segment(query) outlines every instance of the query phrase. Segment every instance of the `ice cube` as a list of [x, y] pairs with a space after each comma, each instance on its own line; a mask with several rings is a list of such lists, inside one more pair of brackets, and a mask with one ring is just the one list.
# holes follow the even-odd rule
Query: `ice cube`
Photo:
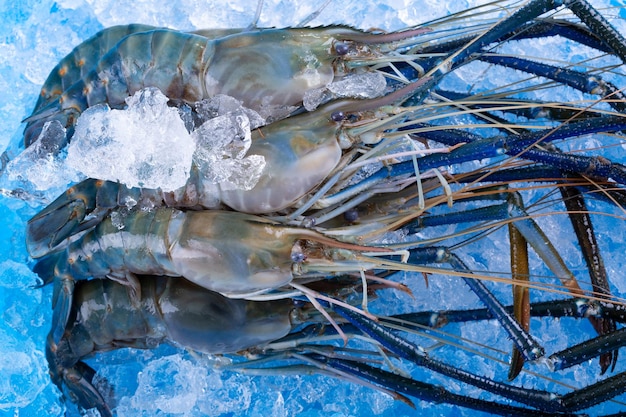
[[62, 149], [66, 142], [66, 130], [57, 120], [45, 123], [37, 140], [6, 165], [6, 175], [10, 181], [16, 181], [19, 185], [13, 186], [26, 189], [28, 191], [42, 191], [64, 187], [70, 182], [79, 180], [83, 178], [72, 168], [65, 165]]
[[250, 123], [250, 128], [253, 129], [266, 124], [266, 120], [255, 111], [251, 109], [244, 107], [241, 102], [233, 97], [226, 95], [219, 94], [215, 96], [195, 103], [195, 108], [201, 123], [203, 123], [211, 119], [231, 113], [244, 112], [248, 118]]
[[380, 72], [365, 72], [363, 73], [351, 74], [343, 78], [328, 85], [328, 90], [339, 98], [360, 98], [362, 99], [375, 98], [383, 95], [387, 86], [385, 77]]
[[191, 134], [197, 143], [197, 149], [194, 155], [194, 161], [199, 168], [203, 178], [210, 183], [219, 184], [222, 189], [241, 189], [248, 190], [254, 187], [258, 181], [265, 164], [265, 158], [259, 155], [245, 156], [251, 144], [250, 122], [247, 115], [241, 108], [234, 112], [221, 115], [209, 120]]
[[303, 98], [303, 105], [307, 111], [313, 111], [323, 103], [328, 101], [333, 97], [330, 93], [326, 87], [319, 88], [306, 91]]
[[362, 73], [350, 74], [340, 80], [334, 81], [325, 87], [306, 91], [303, 98], [303, 104], [307, 111], [313, 111], [322, 104], [332, 99], [343, 98], [350, 98], [365, 99], [374, 98], [384, 95], [387, 86], [385, 78], [380, 72], [366, 72]]
[[196, 152], [194, 159], [201, 161], [213, 154], [217, 159], [243, 158], [250, 146], [251, 142], [251, 133], [249, 120], [246, 114], [239, 110], [234, 113], [230, 113], [210, 119], [192, 133], [194, 139], [196, 144]]
[[[135, 402], [134, 406], [154, 415], [161, 413], [186, 414], [191, 412], [198, 398], [202, 396], [205, 389], [206, 370], [185, 359], [179, 353], [151, 361], [138, 376], [139, 385], [135, 394], [140, 403]], [[166, 394], [159, 390], [154, 389], [155, 381], [173, 381]]]
[[105, 105], [91, 107], [82, 114], [77, 123], [75, 133], [68, 148], [67, 164], [87, 176], [93, 178], [116, 181], [132, 187], [160, 188], [164, 191], [171, 191], [183, 186], [189, 177], [189, 172], [195, 145], [176, 109], [167, 106], [168, 98], [156, 88], [147, 88], [136, 93], [127, 100], [128, 108], [123, 110], [112, 110]]

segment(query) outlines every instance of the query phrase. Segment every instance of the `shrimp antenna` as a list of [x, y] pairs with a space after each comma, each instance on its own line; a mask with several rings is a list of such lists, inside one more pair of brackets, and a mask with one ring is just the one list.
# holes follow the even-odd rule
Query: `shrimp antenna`
[[296, 27], [303, 27], [313, 20], [318, 17], [323, 10], [329, 5], [332, 0], [326, 0], [320, 7], [308, 16], [295, 26]]
[[252, 21], [248, 27], [246, 28], [246, 32], [247, 31], [258, 28], [258, 23], [263, 7], [264, 0], [258, 0], [256, 9], [254, 17]]

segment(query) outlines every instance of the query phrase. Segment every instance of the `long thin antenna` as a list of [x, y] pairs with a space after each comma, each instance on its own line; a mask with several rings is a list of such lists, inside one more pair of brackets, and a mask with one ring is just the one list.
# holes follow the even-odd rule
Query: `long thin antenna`
[[296, 27], [302, 27], [306, 25], [311, 21], [318, 17], [321, 12], [329, 5], [332, 0], [326, 0], [319, 8], [308, 16], [298, 24], [297, 23]]

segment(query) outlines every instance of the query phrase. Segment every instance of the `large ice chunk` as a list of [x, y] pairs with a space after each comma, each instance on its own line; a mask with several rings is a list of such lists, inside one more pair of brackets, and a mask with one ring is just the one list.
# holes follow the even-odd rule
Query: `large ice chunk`
[[37, 140], [6, 165], [6, 174], [9, 180], [19, 182], [19, 187], [31, 191], [44, 191], [64, 187], [70, 182], [82, 179], [76, 171], [64, 164], [62, 148], [66, 145], [66, 131], [59, 121], [54, 120], [45, 124]]
[[165, 191], [171, 191], [183, 186], [188, 179], [195, 145], [176, 109], [167, 106], [168, 98], [155, 88], [147, 88], [136, 93], [127, 99], [128, 108], [124, 110], [112, 110], [106, 105], [91, 107], [82, 114], [78, 121], [74, 135], [68, 149], [67, 164], [89, 177], [120, 182], [133, 187], [160, 188]]
[[307, 91], [303, 98], [303, 104], [308, 111], [313, 111], [320, 105], [334, 98], [351, 98], [366, 99], [375, 98], [383, 95], [387, 87], [386, 79], [380, 72], [364, 72], [362, 73], [350, 74], [339, 80], [335, 81], [324, 87]]
[[254, 110], [247, 108], [242, 105], [242, 102], [228, 95], [219, 94], [209, 98], [196, 102], [194, 106], [200, 122], [203, 123], [211, 119], [233, 113], [243, 112], [247, 117], [250, 123], [249, 129], [255, 129], [266, 124], [266, 120]]
[[192, 133], [197, 147], [194, 156], [194, 160], [204, 179], [211, 183], [220, 184], [221, 189], [226, 190], [238, 189], [249, 190], [253, 188], [258, 181], [265, 166], [265, 158], [260, 155], [246, 155], [251, 144], [251, 126], [247, 111], [240, 108], [208, 120]]
[[[18, 187], [27, 191], [54, 190], [53, 196], [62, 191], [68, 184], [88, 177], [119, 182], [131, 187], [158, 188], [167, 192], [179, 189], [189, 181], [192, 163], [198, 167], [206, 191], [211, 187], [207, 184], [218, 184], [224, 190], [240, 189], [249, 190], [256, 185], [265, 166], [265, 158], [259, 155], [247, 155], [251, 142], [251, 130], [265, 124], [265, 119], [253, 110], [243, 107], [241, 102], [231, 97], [221, 95], [196, 103], [194, 113], [189, 106], [179, 109], [167, 106], [168, 98], [155, 88], [147, 88], [126, 99], [128, 106], [125, 110], [112, 110], [106, 105], [97, 105], [86, 110], [79, 119], [70, 143], [67, 147], [66, 132], [58, 121], [47, 122], [38, 140], [7, 165], [6, 171], [9, 181], [19, 181]], [[9, 188], [17, 188], [10, 183]]]

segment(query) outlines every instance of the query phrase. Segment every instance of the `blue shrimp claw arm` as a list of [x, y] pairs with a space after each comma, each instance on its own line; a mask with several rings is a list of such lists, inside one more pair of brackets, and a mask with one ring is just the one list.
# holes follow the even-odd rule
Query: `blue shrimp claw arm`
[[[550, 301], [531, 304], [531, 314], [535, 317], [541, 316], [554, 318], [571, 317], [575, 318], [608, 317], [621, 321], [625, 321], [624, 307], [609, 303], [590, 301], [586, 299], [569, 299], [565, 300]], [[572, 411], [588, 408], [608, 400], [626, 391], [626, 374], [624, 372], [584, 388], [562, 395], [555, 399], [560, 405], [562, 411]], [[552, 355], [548, 359], [555, 370], [563, 369], [587, 361], [591, 358], [626, 345], [626, 330], [622, 329], [611, 335], [600, 336]], [[410, 322], [426, 326], [439, 327], [448, 323], [454, 323], [479, 320], [494, 319], [493, 314], [487, 309], [444, 311], [438, 312], [432, 311], [404, 314], [393, 316], [392, 320], [398, 319], [405, 323]], [[513, 312], [513, 306], [508, 306], [507, 311]], [[381, 325], [385, 324], [388, 319], [381, 319]]]
[[[584, 409], [596, 405], [613, 398], [626, 391], [626, 371], [596, 383], [585, 388], [577, 390], [562, 396], [561, 399], [570, 409]], [[616, 416], [622, 415], [621, 413], [613, 415]]]
[[[500, 157], [504, 155], [515, 156], [555, 167], [561, 170], [605, 179], [609, 178], [622, 185], [626, 185], [626, 166], [603, 158], [574, 155], [530, 149], [534, 144], [543, 144], [558, 140], [601, 132], [612, 132], [626, 130], [626, 119], [622, 116], [609, 116], [581, 120], [561, 125], [558, 129], [546, 129], [528, 132], [517, 135], [501, 135], [489, 138], [482, 138], [470, 133], [447, 130], [442, 131], [435, 129], [431, 131], [420, 129], [419, 137], [434, 140], [448, 146], [466, 143], [450, 152], [427, 155], [418, 160], [420, 170], [425, 171], [431, 169], [483, 159]], [[383, 168], [356, 184], [352, 185], [324, 198], [325, 205], [333, 205], [345, 201], [390, 179], [414, 174], [415, 170], [413, 161], [404, 161]], [[424, 126], [416, 123], [416, 127]], [[405, 128], [410, 129], [412, 125]]]
[[[516, 233], [520, 233], [531, 245], [537, 253], [570, 291], [577, 293], [582, 292], [573, 276], [553, 246], [537, 225], [521, 207], [521, 197], [517, 193], [507, 196], [509, 201], [503, 204], [454, 213], [448, 215], [424, 216], [413, 221], [406, 226], [410, 234], [426, 226], [434, 226], [467, 221], [471, 219], [477, 221], [498, 220], [507, 218], [514, 220], [511, 225]], [[598, 250], [594, 232], [589, 217], [576, 212], [586, 213], [587, 209], [582, 198], [577, 198], [570, 187], [561, 187], [566, 197], [568, 210], [573, 212], [570, 217], [575, 229], [591, 274], [599, 293], [609, 295], [608, 284], [601, 256]], [[589, 318], [600, 335], [615, 330], [615, 324], [610, 320]], [[603, 374], [611, 364], [615, 364], [615, 354], [604, 356], [601, 360], [601, 367]], [[494, 310], [494, 314], [501, 320], [508, 313]], [[516, 329], [516, 334], [520, 334]]]
[[610, 83], [604, 81], [598, 77], [566, 68], [562, 68], [533, 61], [518, 57], [501, 56], [496, 54], [481, 54], [478, 59], [482, 61], [526, 72], [547, 78], [568, 86], [585, 93], [592, 94], [597, 94], [611, 98], [609, 104], [618, 111], [622, 112], [626, 110], [626, 97], [623, 92]]
[[604, 354], [613, 352], [626, 345], [626, 328], [613, 331], [612, 333], [598, 336], [593, 339], [584, 342], [551, 355], [548, 358], [554, 370], [562, 370], [580, 364], [593, 358]]
[[[554, 318], [568, 317], [581, 318], [609, 318], [619, 321], [626, 320], [623, 307], [610, 303], [591, 301], [584, 299], [569, 299], [565, 300], [551, 301], [531, 304], [531, 313], [533, 317], [544, 316]], [[614, 350], [626, 344], [626, 336], [624, 328], [611, 334], [600, 336], [559, 352], [553, 354], [548, 358], [554, 370], [564, 369], [586, 361], [592, 358]], [[611, 398], [625, 391], [624, 381], [626, 374], [622, 373], [587, 387], [562, 396], [562, 401], [567, 409], [580, 409], [587, 408]], [[405, 322], [411, 322], [433, 327], [438, 327], [448, 323], [490, 319], [494, 318], [493, 314], [487, 309], [438, 312], [422, 312], [393, 316]], [[506, 307], [507, 311], [512, 311], [512, 307]]]
[[[470, 219], [483, 221], [509, 219], [551, 271], [561, 280], [562, 284], [573, 292], [580, 294], [581, 290], [574, 277], [565, 264], [562, 258], [536, 223], [521, 206], [521, 197], [517, 194], [513, 194], [508, 197], [508, 201], [502, 204], [475, 209], [452, 215], [451, 219], [462, 221]], [[446, 215], [420, 219], [408, 224], [409, 230], [415, 230], [424, 224], [433, 225], [446, 224]]]
[[[564, 19], [548, 18], [546, 19], [535, 19], [525, 23], [514, 30], [502, 36], [495, 41], [499, 43], [511, 40], [532, 39], [542, 38], [552, 36], [560, 36], [602, 52], [610, 53], [611, 49], [587, 27]], [[472, 37], [467, 36], [429, 46], [420, 49], [420, 53], [447, 53], [452, 50], [457, 50], [463, 47]]]
[[[624, 313], [624, 308], [589, 300], [581, 298], [571, 298], [567, 299], [530, 303], [530, 312], [532, 317], [571, 318], [609, 317], [621, 316], [621, 321], [626, 320]], [[438, 328], [450, 323], [460, 323], [485, 320], [494, 320], [495, 316], [486, 308], [462, 310], [425, 311], [395, 315], [393, 317], [404, 322], [411, 322], [423, 326]], [[513, 313], [514, 306], [505, 306], [507, 313]], [[382, 318], [383, 323], [387, 320]]]
[[[605, 43], [615, 54], [621, 58], [622, 62], [626, 63], [626, 39], [590, 4], [585, 0], [564, 0], [563, 3]], [[558, 5], [561, 2], [552, 0], [551, 2]]]
[[[529, 306], [532, 317], [569, 318], [609, 318], [622, 322], [626, 321], [626, 314], [624, 314], [624, 307], [609, 303], [572, 298], [570, 299], [533, 303]], [[553, 370], [562, 370], [584, 362], [608, 352], [613, 351], [626, 345], [626, 329], [622, 328], [610, 334], [602, 335], [548, 356], [549, 363]], [[405, 323], [409, 322], [424, 326], [439, 327], [452, 323], [495, 319], [495, 315], [487, 308], [470, 310], [428, 311], [396, 315], [392, 317]], [[510, 313], [513, 311], [513, 306], [506, 306], [506, 311]], [[380, 323], [385, 324], [388, 319], [382, 319]]]
[[622, 35], [614, 29], [610, 23], [585, 0], [534, 0], [521, 8], [511, 16], [495, 25], [492, 29], [476, 39], [476, 40], [453, 57], [452, 63], [456, 64], [464, 62], [484, 47], [498, 40], [507, 34], [515, 31], [521, 25], [541, 15], [562, 5], [568, 7], [584, 23], [626, 64], [626, 41]]
[[620, 188], [616, 188], [614, 183], [598, 180], [592, 185], [585, 179], [577, 175], [573, 175], [556, 168], [539, 164], [531, 166], [479, 171], [471, 174], [456, 175], [454, 180], [463, 183], [473, 183], [479, 181], [485, 181], [498, 183], [503, 182], [508, 184], [516, 182], [550, 182], [555, 181], [559, 183], [560, 187], [575, 188], [588, 197], [614, 205], [622, 206], [626, 206], [626, 189]]
[[[478, 279], [463, 277], [464, 281], [496, 318], [527, 360], [532, 361], [544, 356], [544, 350], [541, 346], [527, 331], [523, 329], [519, 323], [491, 293], [482, 282]], [[449, 263], [455, 271], [467, 273], [471, 273], [468, 267], [463, 263], [459, 257], [452, 253], [446, 247], [429, 247], [425, 248], [412, 249], [408, 261], [410, 263], [422, 264], [427, 263]]]
[[552, 393], [538, 390], [524, 389], [490, 380], [485, 378], [429, 358], [425, 353], [411, 343], [398, 336], [384, 326], [365, 317], [338, 306], [332, 306], [335, 311], [363, 332], [374, 339], [391, 352], [418, 365], [423, 366], [434, 371], [493, 393], [522, 403], [532, 405], [547, 411], [552, 411], [556, 412], [563, 411], [559, 399], [554, 397]]
[[508, 404], [502, 404], [469, 397], [453, 393], [441, 387], [401, 376], [379, 368], [373, 367], [361, 362], [319, 355], [315, 355], [315, 360], [323, 363], [333, 368], [355, 376], [394, 391], [433, 403], [445, 403], [496, 415], [515, 416], [526, 416], [533, 417], [558, 415], [559, 416], [572, 415], [552, 412], [537, 411], [525, 408], [516, 407]]
[[[593, 290], [595, 294], [611, 295], [608, 279], [602, 256], [600, 252], [590, 215], [581, 191], [574, 187], [559, 187], [563, 200], [583, 254], [591, 279]], [[602, 335], [615, 332], [617, 328], [615, 321], [609, 319], [597, 318], [592, 318], [591, 321], [598, 334]], [[618, 349], [613, 351], [609, 351], [601, 356], [600, 361], [602, 374], [610, 367], [612, 372], [616, 366], [618, 355]]]
[[[552, 128], [529, 132], [517, 135], [505, 136], [498, 136], [491, 138], [473, 140], [447, 154], [439, 154], [427, 155], [419, 160], [421, 170], [498, 156], [502, 154], [513, 155], [521, 154], [521, 158], [528, 158], [526, 154], [527, 148], [535, 144], [552, 142], [557, 140], [580, 136], [588, 134], [626, 130], [626, 119], [622, 116], [612, 116], [578, 121], [561, 125], [558, 129]], [[545, 162], [560, 168], [561, 161], [567, 161], [567, 155], [552, 155], [551, 160]], [[459, 143], [465, 135], [461, 137], [453, 137], [449, 143], [443, 142], [444, 135], [438, 134], [436, 139], [447, 145], [454, 145]], [[616, 181], [626, 184], [626, 180], [616, 167], [616, 172], [610, 172], [618, 177]], [[408, 162], [392, 167], [400, 171], [407, 170]], [[543, 159], [548, 157], [542, 154], [541, 157], [536, 157], [537, 162], [544, 162]], [[430, 132], [421, 132], [420, 136], [429, 138]], [[601, 176], [607, 172], [601, 171], [596, 176]], [[584, 167], [588, 168], [590, 164], [587, 162]], [[566, 169], [570, 171], [579, 172], [572, 169]], [[582, 173], [590, 174], [584, 171]]]

